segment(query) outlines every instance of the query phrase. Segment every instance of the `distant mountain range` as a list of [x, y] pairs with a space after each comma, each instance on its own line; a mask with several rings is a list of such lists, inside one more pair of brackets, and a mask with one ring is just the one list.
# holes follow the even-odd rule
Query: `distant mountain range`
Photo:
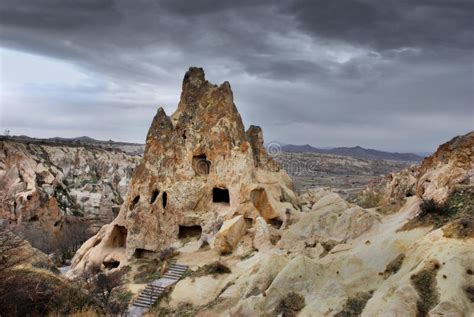
[[388, 152], [371, 149], [367, 149], [359, 146], [351, 147], [322, 148], [317, 148], [307, 144], [303, 145], [281, 144], [280, 142], [281, 150], [285, 152], [296, 152], [300, 153], [302, 152], [317, 153], [338, 155], [355, 157], [359, 158], [376, 160], [377, 159], [387, 160], [406, 161], [420, 161], [425, 157], [412, 153], [406, 153]]
[[[421, 153], [426, 155], [420, 155], [412, 153], [406, 153], [388, 152], [371, 149], [368, 149], [358, 146], [353, 147], [317, 148], [307, 144], [305, 145], [300, 145], [286, 144], [279, 142], [273, 142], [266, 144], [267, 147], [277, 143], [281, 150], [285, 152], [306, 153], [316, 153], [329, 154], [376, 160], [379, 159], [385, 160], [406, 161], [420, 161], [429, 153]], [[17, 141], [30, 142], [63, 143], [66, 144], [74, 144], [78, 145], [83, 144], [89, 144], [104, 147], [108, 146], [116, 148], [117, 147], [124, 149], [126, 148], [126, 152], [132, 151], [138, 153], [143, 152], [144, 145], [136, 143], [120, 142], [109, 140], [110, 141], [97, 140], [87, 136], [83, 136], [72, 138], [68, 138], [56, 137], [43, 139], [30, 137], [25, 135], [9, 137]], [[0, 139], [6, 138], [5, 137], [1, 137]]]

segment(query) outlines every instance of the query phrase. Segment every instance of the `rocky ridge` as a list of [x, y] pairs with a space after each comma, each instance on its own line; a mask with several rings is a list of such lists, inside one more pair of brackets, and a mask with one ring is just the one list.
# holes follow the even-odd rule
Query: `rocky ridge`
[[107, 150], [91, 146], [74, 146], [32, 143], [19, 142], [9, 139], [4, 139], [0, 144], [0, 218], [11, 229], [26, 227], [31, 228], [47, 235], [57, 235], [63, 230], [67, 222], [81, 221], [85, 223], [91, 234], [95, 233], [102, 225], [111, 221], [116, 215], [123, 201], [133, 169], [140, 159], [139, 155], [130, 155], [118, 150]]

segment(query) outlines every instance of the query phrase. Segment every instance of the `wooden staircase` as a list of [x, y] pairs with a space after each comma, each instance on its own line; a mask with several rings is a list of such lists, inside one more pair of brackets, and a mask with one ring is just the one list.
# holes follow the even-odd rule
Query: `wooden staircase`
[[169, 268], [167, 272], [159, 279], [149, 283], [143, 291], [139, 295], [135, 300], [131, 306], [128, 312], [128, 316], [132, 317], [136, 317], [141, 316], [164, 294], [168, 291], [170, 286], [176, 283], [184, 274], [187, 270], [189, 266], [173, 263], [172, 263]]

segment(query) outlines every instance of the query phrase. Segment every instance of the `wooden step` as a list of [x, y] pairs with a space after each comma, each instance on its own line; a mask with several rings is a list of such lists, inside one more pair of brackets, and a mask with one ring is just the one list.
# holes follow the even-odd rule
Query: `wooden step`
[[155, 300], [148, 300], [140, 298], [136, 299], [138, 300], [135, 300], [134, 304], [138, 304], [147, 305], [151, 306], [152, 305], [155, 303]]
[[144, 308], [148, 308], [152, 305], [138, 303], [134, 303], [131, 305]]
[[167, 279], [168, 283], [166, 280], [160, 281], [166, 285], [170, 283], [173, 284], [180, 280], [185, 273], [188, 269], [188, 266], [174, 263], [170, 265], [169, 269], [161, 278], [150, 283], [143, 289], [135, 300], [132, 305], [140, 308], [147, 309], [151, 307], [163, 294], [167, 292], [169, 287], [164, 287], [159, 285], [155, 285], [152, 283], [159, 283], [160, 279]]

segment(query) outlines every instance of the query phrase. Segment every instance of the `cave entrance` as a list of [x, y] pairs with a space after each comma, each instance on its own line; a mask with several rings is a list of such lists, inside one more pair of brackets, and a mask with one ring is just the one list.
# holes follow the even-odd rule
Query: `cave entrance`
[[192, 165], [193, 169], [197, 175], [207, 175], [210, 173], [210, 169], [211, 163], [207, 158], [205, 154], [202, 154], [198, 155], [194, 155], [192, 161]]
[[137, 248], [134, 253], [134, 257], [138, 259], [144, 258], [147, 259], [155, 258], [157, 255], [157, 253], [153, 251], [148, 250], [139, 248]]
[[198, 225], [194, 225], [188, 226], [181, 225], [179, 226], [178, 237], [180, 239], [186, 239], [186, 240], [190, 239], [197, 240], [201, 237], [202, 231], [202, 227]]
[[125, 248], [126, 244], [127, 234], [127, 229], [123, 226], [115, 225], [110, 236], [109, 244], [111, 247], [120, 248]]
[[105, 269], [109, 270], [119, 267], [120, 263], [120, 261], [114, 260], [107, 260], [109, 261], [104, 261], [103, 264], [105, 268]]
[[213, 202], [216, 203], [222, 203], [229, 204], [230, 202], [230, 197], [228, 189], [224, 188], [219, 188], [215, 187], [217, 188], [213, 188]]

